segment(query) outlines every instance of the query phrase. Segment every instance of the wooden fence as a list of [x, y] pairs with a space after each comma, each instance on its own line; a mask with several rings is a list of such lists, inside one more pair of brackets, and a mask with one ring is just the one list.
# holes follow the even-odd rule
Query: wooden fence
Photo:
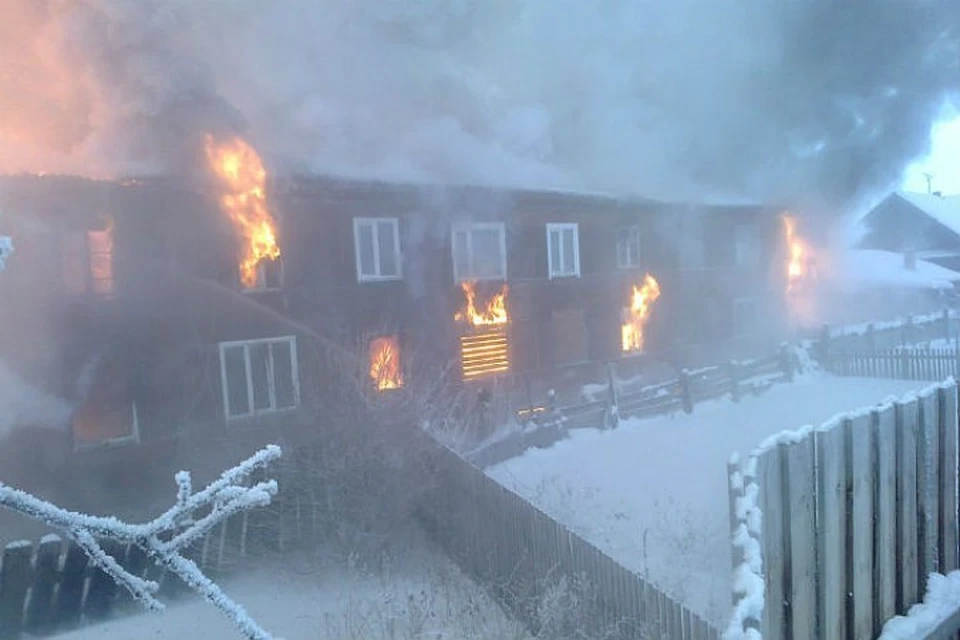
[[536, 427], [518, 432], [510, 437], [486, 445], [467, 454], [468, 460], [475, 465], [485, 468], [517, 456], [532, 447], [547, 447], [566, 437], [568, 430], [583, 428], [615, 428], [622, 418], [643, 418], [679, 412], [692, 413], [697, 404], [728, 395], [736, 402], [744, 395], [759, 393], [774, 383], [792, 381], [797, 366], [794, 352], [785, 344], [778, 353], [766, 358], [744, 361], [736, 361], [694, 370], [683, 370], [676, 379], [635, 389], [623, 388], [615, 382], [612, 372], [608, 377], [606, 398], [558, 407], [540, 407], [523, 410], [523, 415], [535, 415]]
[[[761, 515], [762, 527], [753, 527], [763, 562], [750, 565], [761, 570], [766, 598], [759, 622], [744, 614], [735, 622], [739, 625], [757, 624], [766, 640], [805, 640], [811, 638], [862, 640], [876, 638], [884, 622], [920, 601], [929, 573], [958, 569], [957, 385], [950, 381], [927, 388], [916, 397], [836, 419], [819, 428], [778, 435], [764, 443], [733, 471], [731, 517], [735, 535], [734, 561], [743, 575], [743, 524], [750, 516], [751, 500]], [[749, 590], [749, 580], [739, 580], [738, 606], [757, 596]]]
[[437, 447], [424, 462], [436, 476], [437, 484], [425, 497], [419, 510], [427, 528], [460, 566], [482, 584], [491, 586], [499, 601], [536, 633], [556, 623], [541, 608], [550, 592], [566, 577], [573, 584], [582, 586], [577, 598], [583, 608], [571, 613], [576, 619], [578, 637], [644, 640], [715, 640], [720, 635], [716, 629], [519, 496], [499, 484], [449, 449]]
[[[34, 635], [45, 635], [104, 620], [117, 614], [142, 612], [143, 608], [101, 570], [89, 562], [87, 556], [75, 543], [51, 534], [37, 542], [23, 541], [10, 543], [3, 549], [0, 561], [0, 640], [16, 640], [25, 632]], [[184, 555], [194, 560], [209, 577], [218, 578], [243, 565], [246, 561], [266, 552], [280, 551], [301, 540], [310, 540], [312, 535], [311, 523], [317, 518], [308, 509], [317, 509], [318, 501], [308, 501], [302, 494], [281, 491], [271, 505], [265, 508], [240, 513], [226, 520], [185, 551]], [[103, 549], [132, 574], [159, 582], [161, 598], [175, 598], [188, 589], [178, 577], [151, 563], [143, 551], [134, 545], [103, 541]]]

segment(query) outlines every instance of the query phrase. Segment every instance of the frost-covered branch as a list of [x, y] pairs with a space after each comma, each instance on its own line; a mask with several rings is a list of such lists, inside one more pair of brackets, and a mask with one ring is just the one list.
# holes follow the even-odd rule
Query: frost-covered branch
[[13, 252], [14, 249], [12, 239], [7, 236], [0, 235], [0, 273], [4, 270], [6, 261]]
[[[128, 524], [114, 517], [95, 516], [65, 510], [25, 492], [0, 483], [0, 506], [20, 513], [60, 530], [76, 542], [92, 562], [149, 609], [158, 611], [164, 607], [155, 597], [158, 587], [156, 582], [145, 580], [127, 571], [101, 546], [100, 539], [136, 545], [144, 551], [152, 561], [168, 570], [230, 617], [246, 637], [252, 640], [270, 640], [271, 636], [257, 625], [241, 606], [234, 602], [190, 560], [180, 554], [181, 550], [203, 537], [218, 524], [237, 513], [268, 504], [278, 491], [277, 483], [273, 480], [259, 482], [252, 486], [243, 486], [251, 474], [281, 456], [280, 447], [269, 445], [238, 465], [222, 473], [220, 478], [197, 493], [193, 493], [191, 475], [184, 470], [176, 474], [177, 493], [175, 504], [160, 516], [144, 524]], [[210, 513], [195, 520], [195, 511], [210, 506]]]

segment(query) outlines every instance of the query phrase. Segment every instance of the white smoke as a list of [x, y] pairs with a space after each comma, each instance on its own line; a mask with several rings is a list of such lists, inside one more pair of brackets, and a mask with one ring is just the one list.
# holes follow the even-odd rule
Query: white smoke
[[45, 427], [66, 428], [72, 409], [65, 401], [26, 383], [0, 360], [0, 441], [7, 437], [16, 427]]
[[[712, 193], [795, 198], [801, 194], [823, 203], [845, 203], [898, 180], [905, 166], [928, 149], [931, 122], [958, 85], [958, 12], [949, 0], [878, 0], [840, 4], [829, 0], [381, 0], [272, 0], [6, 0], [0, 16], [14, 27], [0, 55], [33, 70], [28, 88], [10, 76], [0, 80], [0, 106], [14, 115], [0, 131], [0, 166], [4, 170], [167, 171], [180, 164], [205, 129], [243, 129], [276, 172], [311, 171], [386, 178], [564, 187], [676, 198]], [[24, 135], [39, 116], [54, 124], [41, 135]]]

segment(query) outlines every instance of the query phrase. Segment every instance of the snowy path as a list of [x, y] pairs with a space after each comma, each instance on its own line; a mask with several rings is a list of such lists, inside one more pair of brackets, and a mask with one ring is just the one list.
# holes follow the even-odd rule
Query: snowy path
[[765, 437], [779, 431], [823, 422], [839, 413], [880, 402], [891, 395], [900, 395], [928, 384], [908, 381], [841, 378], [818, 374], [800, 377], [794, 384], [776, 385], [760, 397], [746, 397], [738, 404], [722, 399], [697, 406], [694, 414], [626, 421], [616, 432], [578, 431], [548, 450], [530, 450], [523, 456], [488, 469], [490, 476], [540, 506], [631, 569], [647, 574], [653, 583], [677, 597], [697, 613], [718, 624], [725, 621], [730, 605], [730, 552], [725, 461], [735, 449], [745, 454]]

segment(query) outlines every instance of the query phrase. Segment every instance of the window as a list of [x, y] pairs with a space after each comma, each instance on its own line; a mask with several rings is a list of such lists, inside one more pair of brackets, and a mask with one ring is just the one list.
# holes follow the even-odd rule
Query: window
[[756, 239], [753, 227], [748, 225], [738, 225], [735, 229], [735, 264], [739, 266], [755, 266], [758, 262], [759, 257], [757, 249]]
[[396, 280], [402, 278], [398, 219], [393, 218], [354, 218], [354, 235], [358, 282], [390, 280]]
[[640, 228], [637, 226], [632, 226], [619, 229], [617, 240], [617, 260], [618, 268], [622, 269], [641, 268], [641, 241]]
[[253, 287], [242, 289], [246, 292], [273, 291], [282, 289], [282, 261], [279, 257], [275, 259], [264, 258], [258, 262], [255, 269], [256, 273], [256, 282]]
[[84, 449], [98, 446], [136, 443], [139, 439], [137, 407], [132, 398], [129, 373], [120, 367], [118, 362], [111, 360], [101, 361], [93, 376], [90, 388], [83, 403], [74, 415], [71, 426], [76, 449]]
[[63, 286], [67, 293], [78, 294], [92, 294], [108, 297], [114, 294], [113, 253], [114, 244], [112, 226], [104, 230], [94, 231], [80, 231], [68, 232], [60, 237], [60, 263]]
[[579, 277], [580, 273], [579, 254], [578, 227], [577, 223], [566, 223], [562, 224], [547, 224], [547, 241], [549, 278], [568, 277]]
[[296, 337], [287, 337], [220, 343], [219, 347], [224, 408], [227, 419], [231, 419], [275, 412], [295, 408], [299, 403], [299, 388], [298, 365], [296, 353]]
[[506, 257], [505, 226], [501, 223], [474, 223], [476, 224], [455, 225], [452, 231], [452, 252], [454, 277], [457, 282], [468, 280], [505, 280], [507, 276]]

